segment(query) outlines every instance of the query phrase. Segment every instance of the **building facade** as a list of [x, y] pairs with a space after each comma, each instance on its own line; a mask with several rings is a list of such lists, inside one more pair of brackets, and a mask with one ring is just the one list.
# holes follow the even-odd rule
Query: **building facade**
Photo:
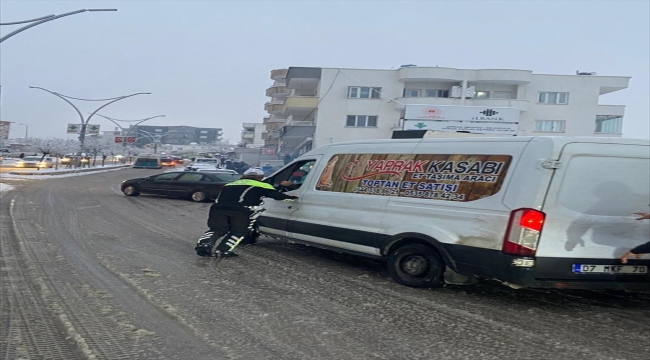
[[9, 138], [10, 130], [11, 126], [11, 122], [7, 121], [0, 121], [0, 140], [8, 140]]
[[262, 137], [266, 127], [264, 123], [242, 123], [243, 128], [241, 133], [241, 137], [239, 145], [243, 147], [253, 147], [257, 148], [260, 147], [264, 147], [265, 143]]
[[270, 115], [264, 119], [266, 130], [264, 136], [266, 147], [276, 146], [280, 155], [297, 156], [313, 148], [335, 142], [364, 139], [391, 138], [394, 131], [405, 130], [405, 110], [411, 105], [441, 106], [447, 109], [455, 107], [467, 109], [471, 107], [517, 109], [517, 119], [513, 135], [622, 136], [624, 105], [603, 105], [599, 96], [628, 88], [630, 78], [618, 76], [598, 76], [594, 74], [558, 75], [536, 74], [528, 70], [479, 70], [410, 66], [389, 70], [294, 67], [272, 71], [271, 76], [275, 83], [266, 91], [271, 100], [264, 106]]
[[156, 142], [173, 145], [189, 145], [190, 143], [203, 144], [214, 144], [221, 141], [222, 133], [222, 129], [218, 128], [203, 128], [188, 126], [166, 126], [144, 125], [132, 126], [128, 132], [129, 136], [137, 136], [136, 146], [142, 147], [148, 144]]

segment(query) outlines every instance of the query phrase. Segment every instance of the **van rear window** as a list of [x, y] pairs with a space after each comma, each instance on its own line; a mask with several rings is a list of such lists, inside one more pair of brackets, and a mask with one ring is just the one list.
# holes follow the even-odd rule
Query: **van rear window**
[[647, 158], [633, 158], [586, 156], [576, 156], [570, 159], [558, 196], [559, 203], [565, 208], [569, 209], [581, 214], [604, 216], [631, 216], [634, 212], [647, 211], [650, 198], [650, 163]]
[[316, 186], [316, 190], [323, 191], [430, 199], [448, 201], [473, 201], [494, 195], [500, 190], [512, 159], [511, 155], [433, 154], [339, 154], [332, 157], [328, 162]]

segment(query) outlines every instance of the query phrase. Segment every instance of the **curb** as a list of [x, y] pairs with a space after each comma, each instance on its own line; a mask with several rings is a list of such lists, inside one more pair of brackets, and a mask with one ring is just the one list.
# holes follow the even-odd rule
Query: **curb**
[[13, 175], [48, 175], [52, 176], [68, 174], [76, 173], [89, 172], [116, 169], [120, 169], [133, 166], [131, 165], [125, 165], [121, 166], [115, 166], [107, 168], [100, 168], [82, 169], [68, 170], [53, 172], [38, 172], [40, 171], [32, 172], [18, 172], [16, 171], [8, 172], [8, 174]]

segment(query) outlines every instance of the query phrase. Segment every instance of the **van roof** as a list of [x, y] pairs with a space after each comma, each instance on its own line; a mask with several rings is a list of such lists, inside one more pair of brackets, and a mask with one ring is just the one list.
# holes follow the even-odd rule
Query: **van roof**
[[555, 143], [562, 144], [573, 142], [589, 142], [645, 145], [650, 144], [650, 140], [646, 139], [635, 139], [612, 137], [597, 137], [575, 136], [515, 136], [511, 137], [478, 137], [456, 138], [429, 138], [407, 139], [375, 139], [361, 140], [342, 142], [326, 145], [323, 147], [342, 145], [367, 144], [384, 144], [388, 142], [393, 143], [426, 143], [449, 142], [492, 142], [496, 141], [505, 142], [527, 142], [537, 138], [545, 138], [549, 139]]
[[514, 136], [512, 137], [478, 137], [456, 138], [428, 138], [406, 139], [371, 139], [342, 142], [325, 145], [315, 149], [303, 155], [310, 155], [323, 154], [330, 148], [341, 146], [360, 145], [413, 144], [444, 143], [473, 142], [471, 143], [484, 142], [529, 142], [535, 140], [548, 141], [552, 142], [555, 149], [559, 149], [568, 143], [580, 142], [587, 143], [624, 144], [629, 145], [650, 145], [650, 140], [646, 139], [636, 139], [612, 137], [562, 136]]

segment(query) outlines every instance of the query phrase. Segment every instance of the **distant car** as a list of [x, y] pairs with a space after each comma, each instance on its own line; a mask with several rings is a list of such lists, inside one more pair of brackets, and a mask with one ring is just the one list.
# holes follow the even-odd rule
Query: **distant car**
[[162, 166], [166, 166], [171, 167], [176, 166], [176, 164], [172, 158], [170, 157], [163, 157], [162, 156], [161, 161]]
[[26, 156], [22, 159], [16, 161], [15, 166], [22, 168], [52, 168], [54, 165], [54, 159], [51, 157], [46, 157], [41, 160], [41, 156]]
[[189, 199], [195, 202], [202, 202], [216, 199], [221, 191], [224, 185], [238, 179], [238, 175], [223, 173], [217, 173], [197, 171], [188, 172], [180, 171], [174, 171], [141, 178], [126, 180], [121, 184], [121, 191], [127, 196], [137, 196], [141, 194], [150, 194]]
[[216, 172], [234, 174], [238, 174], [238, 172], [234, 170], [222, 168], [215, 167], [210, 165], [194, 164], [188, 166], [183, 170], [186, 171], [191, 171], [212, 172]]
[[217, 165], [216, 164], [208, 163], [197, 163], [195, 162], [185, 167], [185, 171], [189, 171], [208, 170], [214, 170], [218, 169]]
[[171, 158], [175, 165], [183, 165], [184, 161], [182, 157], [178, 156], [171, 156]]
[[220, 164], [220, 160], [216, 158], [196, 158], [194, 161], [194, 163], [205, 163], [212, 164], [215, 166], [221, 165]]

